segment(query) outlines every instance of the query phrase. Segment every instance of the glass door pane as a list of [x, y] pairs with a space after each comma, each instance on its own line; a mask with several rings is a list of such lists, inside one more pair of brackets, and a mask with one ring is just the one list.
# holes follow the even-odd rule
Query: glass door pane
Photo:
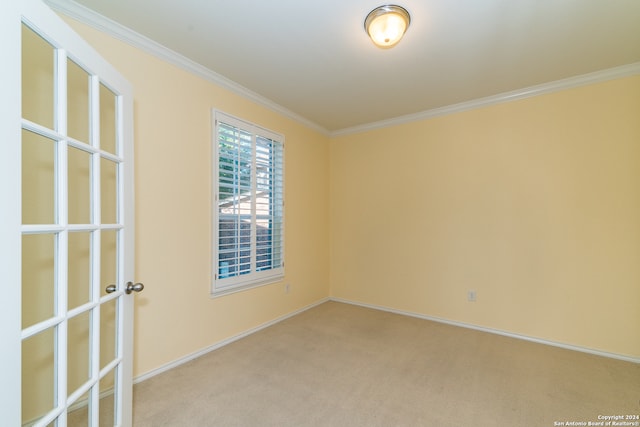
[[91, 154], [87, 152], [74, 147], [68, 147], [68, 198], [68, 222], [71, 224], [89, 224], [91, 221], [91, 188], [90, 184], [91, 174]]
[[53, 317], [55, 310], [55, 248], [56, 240], [54, 234], [27, 234], [22, 236], [22, 327], [26, 328]]
[[22, 23], [22, 117], [26, 119], [51, 129], [54, 129], [54, 48], [40, 36]]
[[[67, 423], [68, 427], [85, 427], [90, 426], [89, 419], [89, 413], [90, 409], [89, 405], [90, 399], [90, 392], [87, 392], [80, 396], [78, 400], [69, 410], [67, 419]], [[104, 424], [102, 425], [106, 426], [109, 424]]]
[[104, 368], [116, 358], [117, 354], [116, 340], [117, 326], [117, 309], [115, 299], [101, 305], [100, 320], [101, 329], [100, 344], [100, 369]]
[[92, 294], [90, 285], [91, 281], [91, 261], [92, 253], [91, 248], [92, 242], [91, 233], [85, 232], [75, 232], [68, 234], [68, 309], [70, 310], [89, 302]]
[[70, 319], [68, 323], [68, 352], [67, 361], [68, 365], [67, 372], [67, 385], [68, 395], [70, 395], [88, 381], [90, 380], [90, 335], [90, 311], [76, 316]]
[[114, 425], [115, 415], [116, 392], [117, 388], [115, 386], [115, 371], [111, 370], [100, 382], [100, 389], [102, 397], [99, 402], [100, 406], [100, 426], [110, 426]]
[[117, 202], [117, 164], [114, 162], [101, 157], [101, 222], [104, 224], [114, 224], [118, 222], [117, 211], [118, 207]]
[[56, 222], [55, 213], [55, 198], [54, 200], [56, 177], [56, 142], [30, 131], [22, 130], [22, 224], [52, 224]]
[[55, 358], [54, 347], [55, 343], [54, 328], [50, 328], [23, 341], [22, 348], [22, 424], [32, 425], [36, 421], [40, 419], [55, 407]]
[[89, 99], [90, 83], [89, 74], [72, 60], [67, 60], [67, 131], [69, 136], [81, 142], [89, 143]]
[[105, 151], [112, 154], [120, 154], [116, 149], [116, 111], [116, 95], [109, 89], [105, 85], [101, 83], [99, 97], [100, 95], [100, 148]]

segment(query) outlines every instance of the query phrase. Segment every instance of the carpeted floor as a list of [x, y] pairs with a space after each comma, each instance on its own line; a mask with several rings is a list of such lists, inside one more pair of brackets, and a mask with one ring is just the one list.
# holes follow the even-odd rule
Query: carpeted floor
[[599, 416], [640, 414], [640, 365], [557, 348], [505, 337], [335, 302], [328, 302], [137, 385], [134, 389], [134, 426], [151, 426], [355, 426], [557, 426], [569, 422], [597, 422]]

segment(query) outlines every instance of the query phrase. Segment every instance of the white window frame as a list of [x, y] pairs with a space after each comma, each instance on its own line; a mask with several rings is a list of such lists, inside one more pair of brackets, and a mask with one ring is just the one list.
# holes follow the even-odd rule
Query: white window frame
[[[284, 223], [284, 136], [249, 122], [214, 109], [212, 113], [212, 143], [213, 163], [212, 190], [213, 194], [212, 213], [212, 277], [211, 296], [216, 297], [257, 287], [281, 281], [284, 277]], [[225, 276], [221, 271], [220, 246], [221, 242], [220, 233], [220, 210], [219, 206], [220, 192], [220, 168], [219, 127], [220, 123], [237, 128], [243, 132], [251, 134], [251, 234], [251, 240], [250, 245], [251, 251], [250, 272], [237, 275]], [[274, 142], [280, 146], [280, 162], [278, 186], [280, 193], [276, 198], [277, 205], [276, 209], [278, 213], [271, 214], [279, 220], [278, 232], [272, 241], [280, 248], [278, 255], [280, 260], [280, 266], [273, 266], [268, 269], [257, 271], [256, 251], [257, 243], [257, 230], [256, 195], [258, 187], [256, 169], [256, 150], [258, 138], [265, 138]]]

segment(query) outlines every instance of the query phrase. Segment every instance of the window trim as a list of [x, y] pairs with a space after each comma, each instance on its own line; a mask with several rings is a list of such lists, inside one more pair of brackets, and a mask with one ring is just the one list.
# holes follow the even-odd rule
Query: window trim
[[[285, 262], [285, 205], [284, 198], [285, 140], [284, 135], [272, 131], [242, 119], [230, 115], [219, 110], [212, 109], [212, 158], [213, 162], [211, 182], [212, 186], [212, 246], [212, 254], [211, 297], [218, 297], [282, 281], [285, 274], [284, 268]], [[281, 174], [282, 180], [281, 201], [281, 216], [280, 249], [281, 267], [262, 271], [256, 271], [254, 262], [252, 262], [251, 272], [247, 274], [228, 278], [218, 278], [219, 266], [219, 210], [218, 206], [219, 180], [219, 157], [218, 122], [222, 122], [252, 134], [252, 148], [255, 153], [256, 137], [262, 137], [277, 142], [281, 145]], [[252, 184], [252, 191], [256, 190], [256, 184], [255, 179]], [[255, 254], [255, 245], [252, 244], [251, 251]], [[251, 162], [255, 164], [255, 155]]]

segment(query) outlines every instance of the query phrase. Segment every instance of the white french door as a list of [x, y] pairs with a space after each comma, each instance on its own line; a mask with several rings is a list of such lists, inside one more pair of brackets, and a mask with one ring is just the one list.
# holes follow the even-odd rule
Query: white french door
[[0, 69], [0, 92], [3, 98], [0, 113], [0, 272], [3, 296], [0, 300], [0, 417], [6, 426], [130, 426], [132, 394], [132, 340], [133, 292], [142, 290], [142, 284], [133, 284], [133, 205], [132, 88], [122, 77], [40, 0], [3, 1], [0, 16], [0, 47], [4, 65]]

